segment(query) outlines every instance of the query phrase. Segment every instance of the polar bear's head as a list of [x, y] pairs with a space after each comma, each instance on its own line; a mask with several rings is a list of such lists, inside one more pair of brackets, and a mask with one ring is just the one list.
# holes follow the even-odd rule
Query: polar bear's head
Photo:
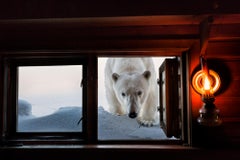
[[113, 84], [114, 91], [118, 100], [124, 108], [130, 118], [136, 118], [142, 105], [145, 101], [147, 98], [149, 91], [150, 82], [149, 80], [151, 76], [151, 72], [150, 71], [146, 71], [142, 74], [138, 73], [130, 73], [120, 74], [114, 73], [112, 74]]

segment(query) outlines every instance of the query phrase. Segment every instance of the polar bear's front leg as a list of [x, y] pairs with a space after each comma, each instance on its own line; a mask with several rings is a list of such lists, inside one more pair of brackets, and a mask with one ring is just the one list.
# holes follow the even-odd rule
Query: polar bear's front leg
[[146, 114], [145, 112], [144, 115], [141, 116], [140, 114], [137, 118], [137, 120], [139, 124], [144, 126], [151, 127], [151, 126], [159, 124], [159, 120], [157, 114], [159, 113], [154, 113], [154, 116], [151, 117], [147, 115]]

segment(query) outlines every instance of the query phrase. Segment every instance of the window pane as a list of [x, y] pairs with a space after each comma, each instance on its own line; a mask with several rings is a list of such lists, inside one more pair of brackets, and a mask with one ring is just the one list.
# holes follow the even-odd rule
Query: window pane
[[165, 95], [166, 91], [166, 83], [165, 85], [166, 80], [165, 82], [166, 78], [165, 76], [166, 74], [164, 70], [162, 73], [162, 81], [161, 79], [162, 85], [162, 92], [161, 90], [162, 94], [162, 102], [163, 112], [162, 110], [163, 114], [162, 117], [163, 115], [163, 123], [166, 124], [167, 123], [166, 110], [166, 93]]
[[17, 124], [17, 132], [82, 132], [82, 125], [81, 121], [82, 115], [82, 89], [81, 85], [82, 75], [82, 65], [64, 65], [62, 66], [22, 66], [18, 67], [18, 87]]

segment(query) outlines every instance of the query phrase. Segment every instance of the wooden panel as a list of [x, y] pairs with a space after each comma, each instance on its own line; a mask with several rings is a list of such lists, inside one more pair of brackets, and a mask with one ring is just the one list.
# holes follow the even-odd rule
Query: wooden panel
[[[211, 30], [210, 37], [238, 37], [240, 36], [240, 32], [239, 27], [240, 29], [240, 24], [216, 24], [212, 26], [211, 25]], [[240, 23], [240, 21], [238, 20], [234, 21]]]
[[192, 16], [156, 16], [152, 17], [148, 16], [142, 16], [138, 17], [130, 17], [126, 18], [122, 17], [108, 18], [87, 18], [65, 19], [16, 20], [6, 20], [0, 21], [0, 35], [1, 33], [0, 41], [1, 45], [0, 48], [7, 49], [69, 49], [67, 48], [76, 49], [98, 49], [139, 48], [188, 48], [192, 46], [198, 38], [198, 23], [202, 20], [202, 16], [195, 18]]
[[75, 0], [61, 1], [53, 0], [49, 1], [45, 0], [28, 1], [18, 0], [7, 1], [1, 2], [0, 9], [0, 18], [42, 18], [65, 17], [85, 17], [112, 16], [147, 15], [156, 15], [165, 14], [175, 15], [177, 14], [182, 15], [193, 14], [195, 15], [213, 13], [239, 13], [239, 5], [238, 1], [234, 0], [224, 1], [226, 0], [211, 1], [193, 0], [185, 0], [180, 3], [176, 0], [160, 1], [154, 1], [150, 0], [146, 1], [131, 1], [127, 0], [115, 1], [110, 0], [94, 1], [83, 1]]
[[7, 147], [0, 149], [0, 153], [2, 157], [7, 157], [7, 159], [11, 159], [15, 160], [19, 159], [28, 160], [38, 160], [49, 159], [49, 157], [53, 157], [59, 160], [65, 160], [69, 159], [74, 160], [78, 160], [81, 158], [90, 157], [93, 159], [108, 159], [112, 160], [135, 159], [154, 159], [157, 157], [164, 157], [165, 160], [182, 159], [195, 159], [193, 160], [214, 159], [220, 160], [229, 159], [236, 160], [240, 159], [239, 149], [232, 149], [227, 146], [223, 148], [213, 149], [207, 149], [195, 148], [180, 146], [158, 145], [131, 145], [82, 145], [62, 146], [56, 147], [55, 145], [49, 146], [33, 146], [11, 147]]
[[239, 58], [240, 48], [240, 40], [229, 40], [228, 42], [227, 38], [225, 41], [224, 39], [220, 41], [211, 41], [208, 43], [208, 47], [206, 53], [207, 57], [210, 58], [225, 58], [229, 59], [234, 58]]
[[[62, 27], [60, 22], [60, 28], [57, 24], [53, 25], [45, 24], [46, 26], [42, 25], [44, 24], [37, 25], [38, 23], [34, 25], [30, 24], [31, 25], [20, 25], [16, 24], [16, 26], [10, 25], [0, 26], [0, 31], [5, 38], [15, 38], [13, 39], [22, 38], [28, 39], [31, 38], [39, 38], [54, 37], [55, 39], [60, 38], [69, 38], [76, 39], [74, 38], [85, 39], [97, 38], [118, 37], [120, 38], [125, 37], [134, 37], [140, 39], [152, 37], [153, 38], [159, 38], [161, 39], [166, 38], [170, 39], [171, 38], [180, 38], [184, 37], [189, 38], [198, 38], [198, 25], [167, 25], [139, 26], [128, 26], [98, 27], [79, 26], [79, 27], [74, 24], [70, 24], [70, 25], [66, 27]], [[45, 27], [49, 25], [49, 28]]]
[[239, 96], [237, 97], [226, 97], [219, 96], [217, 97], [216, 98], [216, 99], [215, 103], [216, 107], [220, 109], [220, 116], [223, 118], [228, 117], [226, 118], [231, 118], [240, 117], [240, 100]]
[[[225, 75], [231, 77], [221, 77], [222, 81], [225, 79], [229, 78], [229, 84], [226, 89], [223, 93], [216, 97], [216, 104], [219, 108], [221, 111], [221, 115], [224, 117], [240, 117], [240, 94], [239, 90], [240, 86], [240, 74], [239, 69], [240, 63], [240, 59], [221, 59], [222, 63], [223, 63], [228, 67], [229, 75]], [[218, 71], [221, 72], [221, 69]]]
[[180, 132], [179, 125], [180, 124], [179, 119], [180, 121], [179, 114], [179, 90], [178, 85], [179, 81], [178, 76], [178, 63], [177, 59], [165, 59], [165, 60], [159, 69], [159, 82], [158, 80], [159, 87], [160, 97], [159, 95], [160, 107], [160, 124], [168, 138], [173, 136], [178, 137], [180, 136]]
[[66, 49], [97, 50], [106, 49], [111, 50], [116, 49], [120, 50], [135, 49], [140, 49], [144, 50], [146, 48], [150, 48], [152, 49], [157, 48], [161, 51], [162, 50], [167, 50], [168, 52], [174, 49], [180, 51], [186, 51], [195, 41], [195, 39], [185, 40], [165, 40], [147, 39], [143, 40], [139, 39], [89, 39], [82, 40], [74, 39], [67, 39], [61, 38], [56, 39], [52, 37], [53, 38], [49, 38], [45, 37], [47, 38], [31, 39], [22, 39], [20, 38], [16, 40], [16, 39], [1, 41], [0, 42], [2, 42], [0, 48], [3, 49], [23, 49], [27, 50], [32, 49], [30, 50], [43, 49]]

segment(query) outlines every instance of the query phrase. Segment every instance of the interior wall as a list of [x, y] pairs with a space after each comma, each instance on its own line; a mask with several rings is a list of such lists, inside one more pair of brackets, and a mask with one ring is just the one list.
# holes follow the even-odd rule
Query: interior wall
[[[199, 145], [219, 147], [229, 147], [237, 145], [238, 147], [240, 140], [240, 107], [240, 91], [239, 93], [240, 75], [239, 69], [240, 63], [240, 46], [239, 48], [240, 40], [222, 40], [220, 41], [210, 41], [207, 48], [205, 56], [207, 59], [209, 68], [214, 70], [219, 73], [221, 80], [221, 86], [218, 93], [216, 93], [215, 100], [215, 104], [218, 109], [220, 109], [220, 117], [222, 120], [221, 126], [214, 127], [210, 127], [210, 128], [202, 126], [197, 123], [197, 119], [199, 116], [199, 109], [202, 107], [203, 103], [201, 100], [201, 96], [194, 91], [192, 87], [190, 89], [192, 111], [193, 137], [193, 145]], [[193, 51], [191, 55], [190, 64], [190, 74], [193, 74], [197, 66], [198, 68], [200, 63], [199, 59], [200, 53]]]
[[180, 4], [178, 0], [159, 1], [153, 0], [144, 0], [140, 1], [136, 0], [124, 0], [118, 1], [114, 0], [104, 0], [100, 1], [92, 0], [85, 1], [73, 0], [64, 1], [54, 0], [36, 0], [32, 1], [20, 0], [12, 0], [8, 1], [0, 2], [0, 19], [28, 19], [51, 18], [61, 18], [84, 17], [101, 17], [105, 16], [109, 17], [116, 16], [125, 16], [148, 15], [180, 15], [193, 14], [197, 15], [209, 13], [239, 13], [239, 5], [238, 1], [234, 0], [194, 0], [196, 1], [188, 0], [182, 0]]

